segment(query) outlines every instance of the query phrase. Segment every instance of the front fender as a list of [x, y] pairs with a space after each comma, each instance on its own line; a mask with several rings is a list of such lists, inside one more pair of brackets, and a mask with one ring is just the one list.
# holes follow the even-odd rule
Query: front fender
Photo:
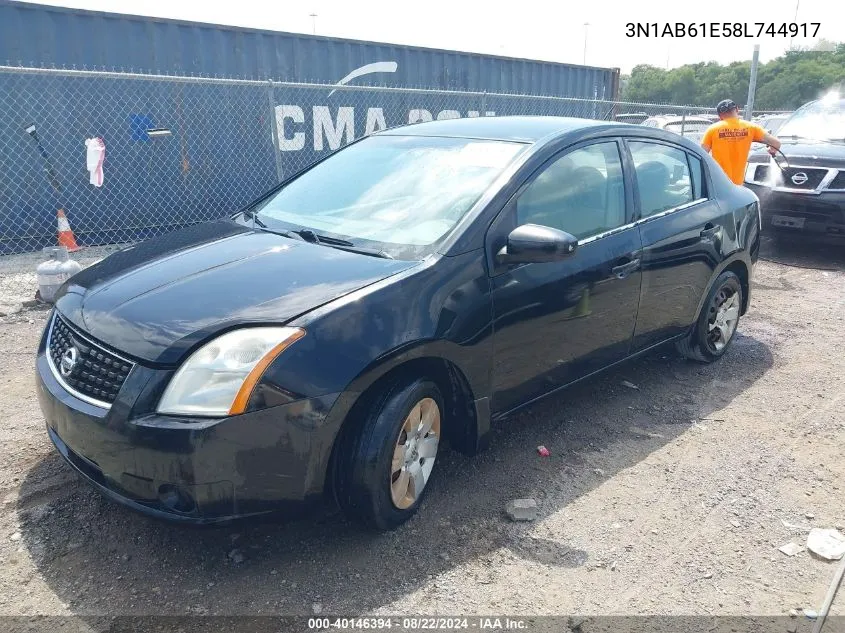
[[453, 257], [435, 255], [418, 266], [343, 297], [293, 321], [288, 325], [305, 328], [306, 335], [287, 350], [268, 368], [259, 386], [262, 394], [273, 394], [273, 399], [258, 400], [256, 406], [279, 404], [286, 399], [312, 398], [331, 393], [341, 393], [321, 428], [315, 430], [313, 458], [321, 461], [310, 472], [320, 474], [320, 481], [308, 482], [311, 489], [322, 487], [332, 445], [343, 423], [362, 394], [379, 379], [401, 366], [424, 358], [439, 359], [458, 369], [475, 401], [487, 398], [491, 389], [492, 317], [489, 282], [483, 250], [479, 249]]

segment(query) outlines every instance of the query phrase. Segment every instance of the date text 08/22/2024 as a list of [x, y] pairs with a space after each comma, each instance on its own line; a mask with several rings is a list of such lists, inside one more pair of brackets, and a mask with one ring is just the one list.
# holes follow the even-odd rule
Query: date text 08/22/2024
[[692, 37], [729, 38], [794, 37], [817, 38], [821, 23], [742, 23], [738, 22], [662, 23], [654, 22], [652, 23], [627, 23], [625, 29], [625, 36], [629, 38], [677, 38]]

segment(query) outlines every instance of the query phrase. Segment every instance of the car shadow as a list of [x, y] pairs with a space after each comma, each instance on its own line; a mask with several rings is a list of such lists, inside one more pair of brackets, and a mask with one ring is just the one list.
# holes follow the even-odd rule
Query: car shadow
[[841, 272], [845, 271], [845, 238], [837, 241], [821, 240], [817, 237], [803, 235], [799, 233], [774, 233], [770, 231], [763, 233], [761, 240], [760, 259], [779, 264], [816, 270]]
[[[381, 534], [364, 531], [330, 511], [298, 519], [238, 523], [218, 528], [189, 528], [147, 519], [106, 500], [77, 479], [51, 501], [35, 503], [28, 491], [65, 468], [53, 454], [32, 467], [22, 485], [18, 509], [23, 543], [46, 583], [75, 615], [92, 619], [99, 615], [273, 614], [306, 615], [314, 613], [359, 614], [387, 606], [467, 561], [482, 560], [476, 583], [491, 583], [497, 572], [486, 558], [505, 547], [517, 556], [547, 565], [575, 567], [588, 563], [592, 553], [569, 546], [565, 534], [536, 536], [535, 523], [512, 523], [503, 515], [509, 499], [534, 497], [540, 506], [539, 522], [639, 462], [730, 403], [770, 369], [774, 354], [766, 342], [739, 333], [732, 349], [718, 363], [703, 365], [682, 360], [670, 349], [662, 349], [576, 385], [494, 425], [490, 449], [473, 459], [445, 450], [419, 514], [393, 532]], [[540, 443], [550, 450], [549, 458], [537, 454]]]

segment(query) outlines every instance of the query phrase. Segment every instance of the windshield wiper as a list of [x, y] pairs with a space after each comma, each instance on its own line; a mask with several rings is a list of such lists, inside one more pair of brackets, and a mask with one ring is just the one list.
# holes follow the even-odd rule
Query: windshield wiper
[[262, 228], [267, 228], [267, 225], [261, 220], [257, 216], [257, 212], [251, 209], [246, 209], [241, 212], [244, 217], [253, 221], [257, 225]]
[[286, 231], [286, 234], [296, 234], [306, 241], [331, 247], [341, 250], [363, 254], [371, 256], [389, 259], [394, 259], [391, 255], [381, 250], [357, 246], [352, 242], [337, 238], [317, 234], [310, 229]]
[[322, 242], [327, 246], [341, 250], [387, 259], [395, 259], [388, 253], [381, 250], [357, 246], [351, 245], [350, 246], [333, 244], [334, 243]]
[[303, 229], [299, 230], [288, 231], [298, 235], [309, 242], [316, 243], [321, 243], [329, 245], [346, 246], [355, 246], [352, 242], [345, 240], [317, 234], [312, 229]]

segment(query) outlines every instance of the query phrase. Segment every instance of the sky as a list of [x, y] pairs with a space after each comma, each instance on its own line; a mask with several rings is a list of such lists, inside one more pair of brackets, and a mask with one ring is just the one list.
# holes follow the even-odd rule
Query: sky
[[[820, 38], [845, 43], [845, 3], [840, 0], [792, 0], [720, 1], [653, 0], [545, 1], [536, 0], [463, 2], [455, 0], [419, 0], [413, 3], [394, 0], [132, 0], [52, 0], [41, 4], [302, 33], [439, 48], [613, 68], [629, 73], [634, 65], [645, 63], [668, 69], [689, 63], [713, 61], [724, 63], [751, 59], [754, 45], [759, 43], [761, 63], [779, 56], [791, 46], [811, 47]], [[662, 30], [664, 23], [724, 23], [746, 23], [756, 32], [755, 23], [819, 23], [817, 37], [709, 38], [626, 37], [627, 23], [657, 23]]]

